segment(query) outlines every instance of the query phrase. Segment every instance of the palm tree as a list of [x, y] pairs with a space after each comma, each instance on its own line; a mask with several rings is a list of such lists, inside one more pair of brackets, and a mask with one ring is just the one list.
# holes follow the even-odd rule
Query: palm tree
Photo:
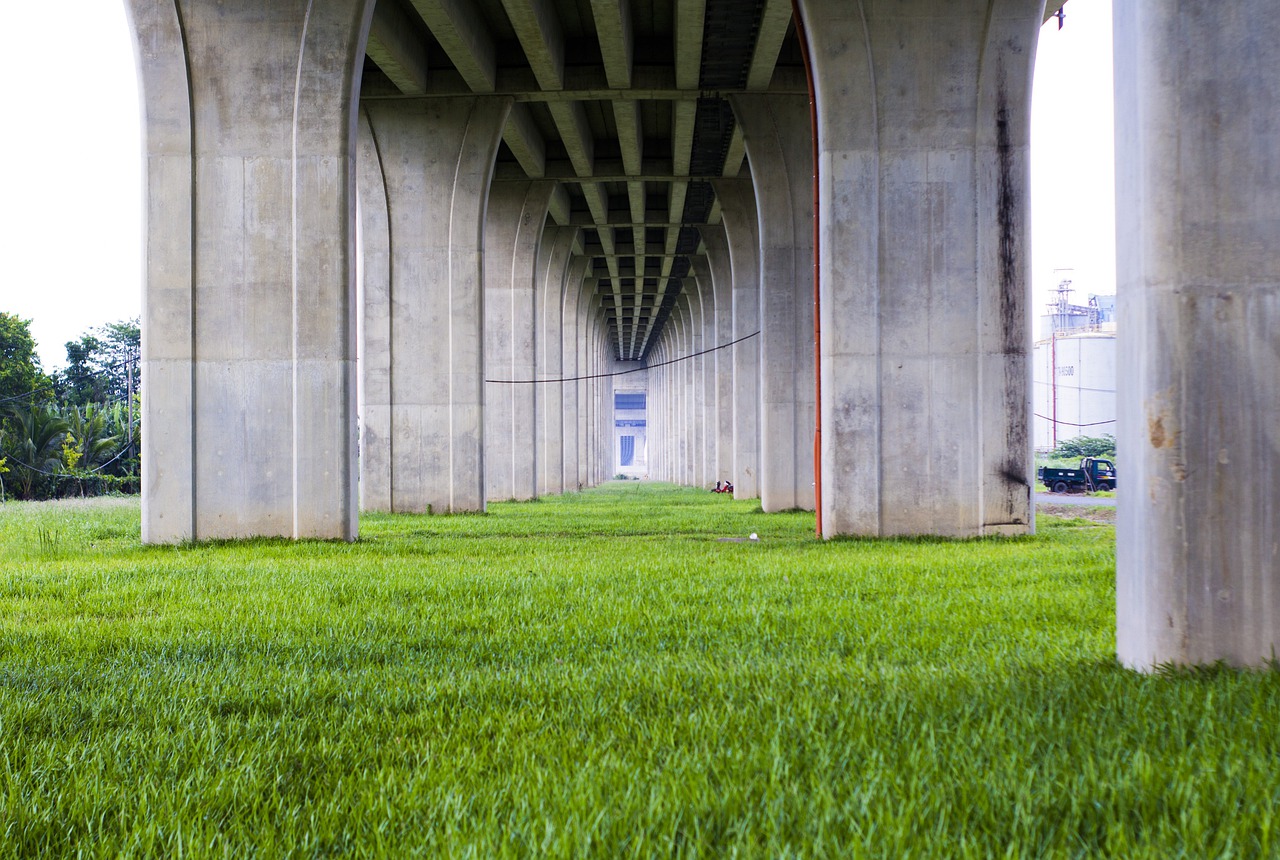
[[8, 460], [23, 498], [29, 498], [34, 484], [40, 474], [56, 474], [61, 466], [61, 443], [69, 425], [57, 412], [44, 406], [34, 403], [27, 406], [18, 406], [9, 410], [8, 415], [11, 420], [7, 443]]
[[69, 435], [72, 439], [75, 449], [80, 455], [76, 465], [81, 470], [87, 472], [93, 471], [117, 453], [117, 447], [121, 437], [117, 434], [111, 435], [107, 426], [108, 413], [102, 406], [91, 403], [82, 408], [72, 407], [66, 414]]

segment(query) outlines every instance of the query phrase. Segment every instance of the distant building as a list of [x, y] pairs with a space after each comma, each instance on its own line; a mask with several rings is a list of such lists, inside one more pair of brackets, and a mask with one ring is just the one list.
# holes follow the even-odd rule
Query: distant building
[[639, 478], [647, 473], [647, 397], [645, 391], [617, 389], [614, 394], [615, 462], [617, 473]]
[[1034, 445], [1038, 451], [1050, 450], [1063, 441], [1081, 436], [1115, 435], [1117, 366], [1115, 295], [1089, 295], [1086, 305], [1074, 305], [1069, 300], [1071, 280], [1064, 280], [1059, 285], [1057, 299], [1041, 319], [1041, 339], [1035, 343], [1033, 365], [1033, 409]]

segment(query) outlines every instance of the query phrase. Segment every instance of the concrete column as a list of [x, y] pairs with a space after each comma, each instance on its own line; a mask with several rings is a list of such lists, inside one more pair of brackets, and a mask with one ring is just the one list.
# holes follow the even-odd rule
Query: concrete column
[[[595, 289], [595, 278], [570, 278], [565, 283], [563, 296], [564, 312], [562, 347], [564, 377], [574, 379], [581, 375], [579, 360], [581, 339], [585, 336], [582, 303], [585, 295], [589, 295]], [[574, 381], [563, 384], [563, 443], [564, 449], [563, 480], [566, 491], [578, 491], [583, 488], [579, 472], [583, 451], [581, 444], [580, 421], [581, 407], [579, 396], [581, 383]]]
[[815, 367], [814, 360], [812, 135], [807, 97], [743, 93], [731, 99], [743, 133], [757, 199], [760, 238], [761, 330], [760, 495], [763, 511], [772, 512], [797, 508], [814, 510]]
[[591, 470], [590, 466], [593, 450], [590, 431], [591, 427], [591, 384], [587, 378], [591, 373], [592, 365], [590, 359], [591, 352], [594, 348], [595, 329], [594, 288], [594, 279], [585, 284], [578, 298], [577, 323], [578, 336], [575, 340], [577, 387], [577, 410], [575, 421], [579, 452], [577, 464], [577, 483], [580, 489], [591, 486]]
[[1275, 118], [1280, 115], [1280, 22], [1271, 3], [1260, 1], [1163, 3], [1117, 2], [1114, 13], [1117, 167], [1118, 292], [1123, 329], [1118, 424], [1122, 468], [1117, 538], [1117, 651], [1122, 664], [1144, 670], [1166, 663], [1262, 666], [1280, 653], [1280, 256], [1280, 149]]
[[365, 107], [386, 187], [391, 256], [389, 403], [366, 402], [366, 413], [384, 407], [390, 417], [388, 461], [391, 465], [391, 511], [436, 513], [484, 510], [483, 328], [483, 246], [486, 201], [497, 147], [510, 103], [507, 99], [462, 97], [413, 101], [370, 101]]
[[[727, 347], [733, 340], [732, 272], [727, 240], [722, 226], [708, 226], [701, 229], [703, 243], [707, 251], [707, 262], [711, 275], [715, 306], [715, 347]], [[719, 348], [714, 355], [716, 418], [715, 426], [717, 458], [715, 463], [713, 480], [727, 480], [734, 474], [733, 425], [733, 348]]]
[[358, 130], [359, 263], [361, 271], [358, 322], [359, 344], [359, 404], [360, 418], [359, 497], [361, 511], [392, 511], [391, 411], [391, 277], [389, 212], [385, 185], [376, 146], [367, 116], [361, 111]]
[[682, 436], [684, 452], [684, 467], [681, 477], [681, 483], [692, 486], [697, 484], [698, 444], [698, 428], [696, 418], [695, 378], [696, 359], [690, 358], [701, 348], [698, 333], [699, 323], [696, 317], [694, 298], [691, 294], [692, 280], [689, 280], [679, 299], [682, 321], [680, 362], [676, 366], [679, 370], [682, 418]]
[[733, 431], [734, 473], [731, 477], [735, 499], [756, 498], [760, 495], [758, 480], [761, 454], [759, 445], [760, 337], [752, 337], [760, 328], [760, 288], [758, 258], [759, 240], [755, 195], [750, 179], [717, 179], [713, 185], [721, 202], [732, 276], [733, 340], [745, 339], [733, 347]]
[[717, 467], [717, 415], [715, 366], [717, 338], [715, 324], [716, 311], [712, 276], [706, 256], [698, 256], [691, 261], [691, 272], [700, 310], [700, 350], [706, 353], [697, 359], [698, 411], [700, 450], [700, 472], [697, 483], [704, 487], [715, 484]]
[[690, 425], [692, 452], [692, 470], [689, 483], [694, 486], [701, 486], [705, 483], [706, 461], [706, 423], [703, 381], [704, 357], [698, 354], [704, 350], [704, 306], [696, 279], [692, 274], [685, 281], [685, 293], [689, 301], [691, 316], [691, 337], [690, 344], [692, 357], [688, 362], [688, 376], [690, 388]]
[[[563, 336], [565, 324], [563, 306], [566, 284], [573, 280], [580, 284], [589, 261], [586, 257], [569, 258], [578, 236], [578, 227], [550, 227], [545, 230], [541, 245], [539, 278], [535, 313], [539, 328], [537, 377], [541, 380], [559, 380], [569, 375], [564, 372]], [[548, 382], [539, 386], [541, 396], [538, 404], [539, 494], [561, 494], [565, 492], [564, 469], [564, 396], [566, 385], [561, 382]]]
[[800, 0], [817, 87], [819, 126], [823, 524], [824, 534], [964, 536], [1031, 532], [1029, 254], [1027, 157], [1031, 71], [1044, 3], [1039, 0], [957, 0], [944, 5], [922, 2], [887, 4], [841, 0]]
[[540, 386], [524, 382], [536, 376], [535, 297], [539, 251], [554, 181], [496, 183], [490, 188], [485, 230], [485, 291], [484, 314], [485, 373], [488, 380], [485, 387], [485, 467], [486, 497], [491, 500], [527, 500], [537, 496], [536, 401], [541, 394]]
[[355, 415], [355, 127], [363, 58], [372, 1], [224, 5], [206, 0], [128, 0], [143, 98], [146, 220], [142, 363], [144, 403], [142, 538], [147, 544], [259, 535], [352, 539], [356, 536]]

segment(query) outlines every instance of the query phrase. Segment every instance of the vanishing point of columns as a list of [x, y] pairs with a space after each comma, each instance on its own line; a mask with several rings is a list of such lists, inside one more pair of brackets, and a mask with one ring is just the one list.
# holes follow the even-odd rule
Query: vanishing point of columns
[[[499, 94], [361, 103], [361, 77], [375, 0], [252, 3], [205, 0], [128, 0], [137, 45], [146, 138], [143, 540], [154, 543], [255, 535], [355, 539], [358, 510], [480, 512], [488, 499], [530, 498], [607, 481], [614, 473], [614, 352], [578, 229], [546, 217], [562, 201], [554, 180], [494, 181], [494, 160], [514, 101]], [[702, 486], [727, 477], [768, 511], [818, 507], [823, 535], [1022, 535], [1034, 530], [1030, 414], [1029, 103], [1042, 0], [880, 3], [798, 0], [816, 98], [814, 136], [805, 97], [749, 91], [731, 97], [747, 158], [740, 173], [713, 180], [719, 208], [647, 354], [650, 475]], [[1268, 119], [1280, 114], [1280, 23], [1266, 0], [1115, 2], [1118, 286], [1124, 325], [1119, 442], [1125, 477], [1117, 539], [1118, 657], [1130, 667], [1216, 661], [1255, 666], [1275, 657], [1280, 626], [1280, 148]], [[814, 243], [819, 271], [817, 327], [813, 311]]]

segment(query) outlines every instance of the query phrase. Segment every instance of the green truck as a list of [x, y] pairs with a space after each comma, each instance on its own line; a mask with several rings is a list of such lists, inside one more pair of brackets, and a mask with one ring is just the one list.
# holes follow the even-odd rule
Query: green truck
[[1038, 480], [1053, 493], [1065, 493], [1075, 490], [1093, 491], [1115, 489], [1117, 480], [1115, 466], [1110, 460], [1087, 457], [1081, 460], [1078, 469], [1065, 469], [1049, 467], [1041, 467], [1037, 472]]

